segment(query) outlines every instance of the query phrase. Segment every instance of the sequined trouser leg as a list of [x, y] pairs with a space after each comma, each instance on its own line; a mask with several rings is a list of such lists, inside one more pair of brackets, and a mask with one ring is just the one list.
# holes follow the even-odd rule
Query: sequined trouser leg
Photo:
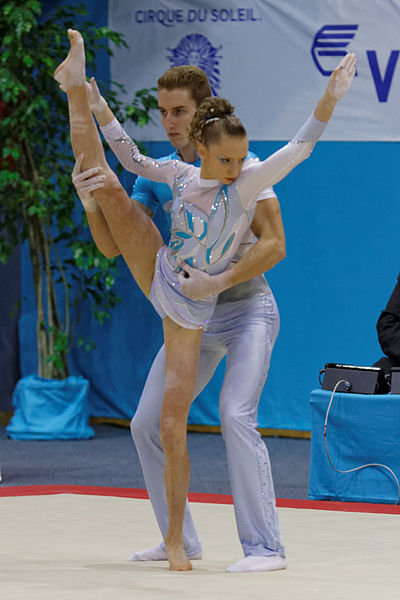
[[[247, 300], [217, 305], [207, 332], [203, 334], [196, 394], [207, 384], [223, 356], [227, 353], [227, 365], [220, 397], [220, 407], [222, 432], [226, 445], [227, 457], [239, 537], [245, 555], [267, 555], [276, 552], [284, 557], [284, 549], [281, 543], [270, 464], [266, 446], [256, 429], [259, 398], [267, 376], [272, 349], [279, 329], [279, 314], [272, 294], [260, 295]], [[148, 492], [162, 535], [167, 531], [167, 513], [163, 481], [164, 458], [159, 435], [159, 420], [163, 395], [164, 353], [162, 348], [156, 358], [150, 372], [137, 410], [131, 425], [132, 435], [138, 451]], [[185, 515], [184, 528], [185, 548], [189, 554], [202, 548], [187, 504]]]
[[[271, 354], [279, 329], [279, 316], [273, 294], [266, 296], [257, 296], [248, 302], [248, 310], [240, 315], [240, 330], [235, 328], [223, 335], [227, 350], [227, 361], [226, 372], [220, 396], [220, 409], [222, 433], [226, 446], [228, 465], [238, 532], [245, 556], [252, 555], [285, 554], [281, 541], [271, 470], [267, 448], [256, 428], [259, 399], [268, 374]], [[229, 316], [229, 305], [226, 304], [225, 319], [233, 324], [238, 315], [234, 302]], [[217, 327], [216, 319], [213, 319], [213, 328]]]

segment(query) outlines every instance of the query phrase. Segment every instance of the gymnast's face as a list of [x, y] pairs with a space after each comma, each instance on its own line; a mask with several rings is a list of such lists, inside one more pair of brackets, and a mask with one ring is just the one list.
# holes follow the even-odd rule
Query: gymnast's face
[[248, 149], [249, 145], [247, 136], [229, 136], [224, 133], [216, 143], [210, 143], [207, 147], [203, 144], [198, 144], [198, 154], [202, 160], [201, 167], [201, 177], [207, 179], [216, 179], [224, 184], [231, 184], [238, 176], [242, 168], [245, 159], [248, 153]]
[[191, 145], [188, 139], [188, 131], [193, 117], [197, 109], [196, 103], [191, 96], [189, 89], [185, 88], [178, 88], [170, 90], [160, 88], [158, 92], [158, 105], [161, 117], [161, 122], [172, 145], [178, 150], [183, 151]]

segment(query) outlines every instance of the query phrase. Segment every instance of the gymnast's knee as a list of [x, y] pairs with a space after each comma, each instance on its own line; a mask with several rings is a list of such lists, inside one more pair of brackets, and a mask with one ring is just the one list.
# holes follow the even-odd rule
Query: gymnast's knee
[[230, 434], [235, 435], [235, 432], [243, 426], [240, 416], [237, 411], [229, 410], [230, 411], [221, 412], [221, 432], [224, 439], [230, 435]]
[[136, 444], [146, 442], [154, 439], [159, 440], [160, 436], [160, 426], [159, 419], [154, 418], [153, 414], [147, 415], [141, 411], [139, 409], [135, 414], [130, 423], [131, 436]]
[[235, 410], [235, 407], [229, 406], [228, 409], [220, 411], [221, 417], [221, 433], [226, 443], [231, 439], [235, 440], [241, 437], [251, 434], [256, 431], [257, 423], [257, 415], [251, 410], [247, 411]]
[[171, 454], [182, 453], [186, 448], [186, 428], [181, 426], [171, 417], [161, 419], [160, 432], [161, 445], [166, 455]]

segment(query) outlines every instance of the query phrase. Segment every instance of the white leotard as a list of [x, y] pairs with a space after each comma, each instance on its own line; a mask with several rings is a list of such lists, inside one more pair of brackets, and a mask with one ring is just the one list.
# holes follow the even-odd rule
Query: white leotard
[[122, 165], [129, 171], [155, 181], [167, 183], [172, 190], [173, 196], [170, 208], [172, 225], [171, 238], [168, 247], [164, 247], [159, 251], [150, 299], [161, 316], [168, 315], [183, 326], [191, 328], [206, 327], [206, 323], [213, 311], [216, 297], [193, 302], [181, 294], [177, 277], [182, 261], [211, 274], [219, 273], [228, 267], [236, 253], [243, 237], [248, 231], [254, 215], [257, 196], [265, 187], [274, 185], [284, 177], [298, 164], [310, 155], [314, 144], [327, 125], [311, 116], [292, 141], [264, 161], [247, 159], [237, 179], [231, 185], [224, 185], [216, 180], [200, 178], [200, 168], [177, 160], [157, 160], [143, 155], [116, 119], [102, 129], [103, 134]]

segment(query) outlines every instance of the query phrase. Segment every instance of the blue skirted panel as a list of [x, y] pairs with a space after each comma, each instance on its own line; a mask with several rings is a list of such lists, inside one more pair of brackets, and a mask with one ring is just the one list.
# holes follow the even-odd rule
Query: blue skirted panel
[[[347, 470], [370, 463], [378, 463], [388, 466], [400, 479], [400, 395], [373, 395], [342, 393], [335, 393], [327, 422], [327, 442], [330, 459], [337, 470]], [[311, 457], [309, 488], [309, 498], [315, 500], [331, 500], [378, 503], [396, 503], [399, 493], [395, 477], [384, 467], [370, 467], [351, 473], [338, 473], [330, 466], [325, 446], [323, 433], [325, 419], [332, 391], [313, 390], [310, 397], [312, 422]]]
[[47, 379], [32, 375], [20, 379], [14, 391], [13, 400], [14, 414], [7, 428], [7, 435], [14, 440], [87, 439], [94, 437], [94, 430], [88, 424], [88, 405], [87, 400], [89, 388], [89, 381], [79, 376], [72, 376], [62, 380]]

